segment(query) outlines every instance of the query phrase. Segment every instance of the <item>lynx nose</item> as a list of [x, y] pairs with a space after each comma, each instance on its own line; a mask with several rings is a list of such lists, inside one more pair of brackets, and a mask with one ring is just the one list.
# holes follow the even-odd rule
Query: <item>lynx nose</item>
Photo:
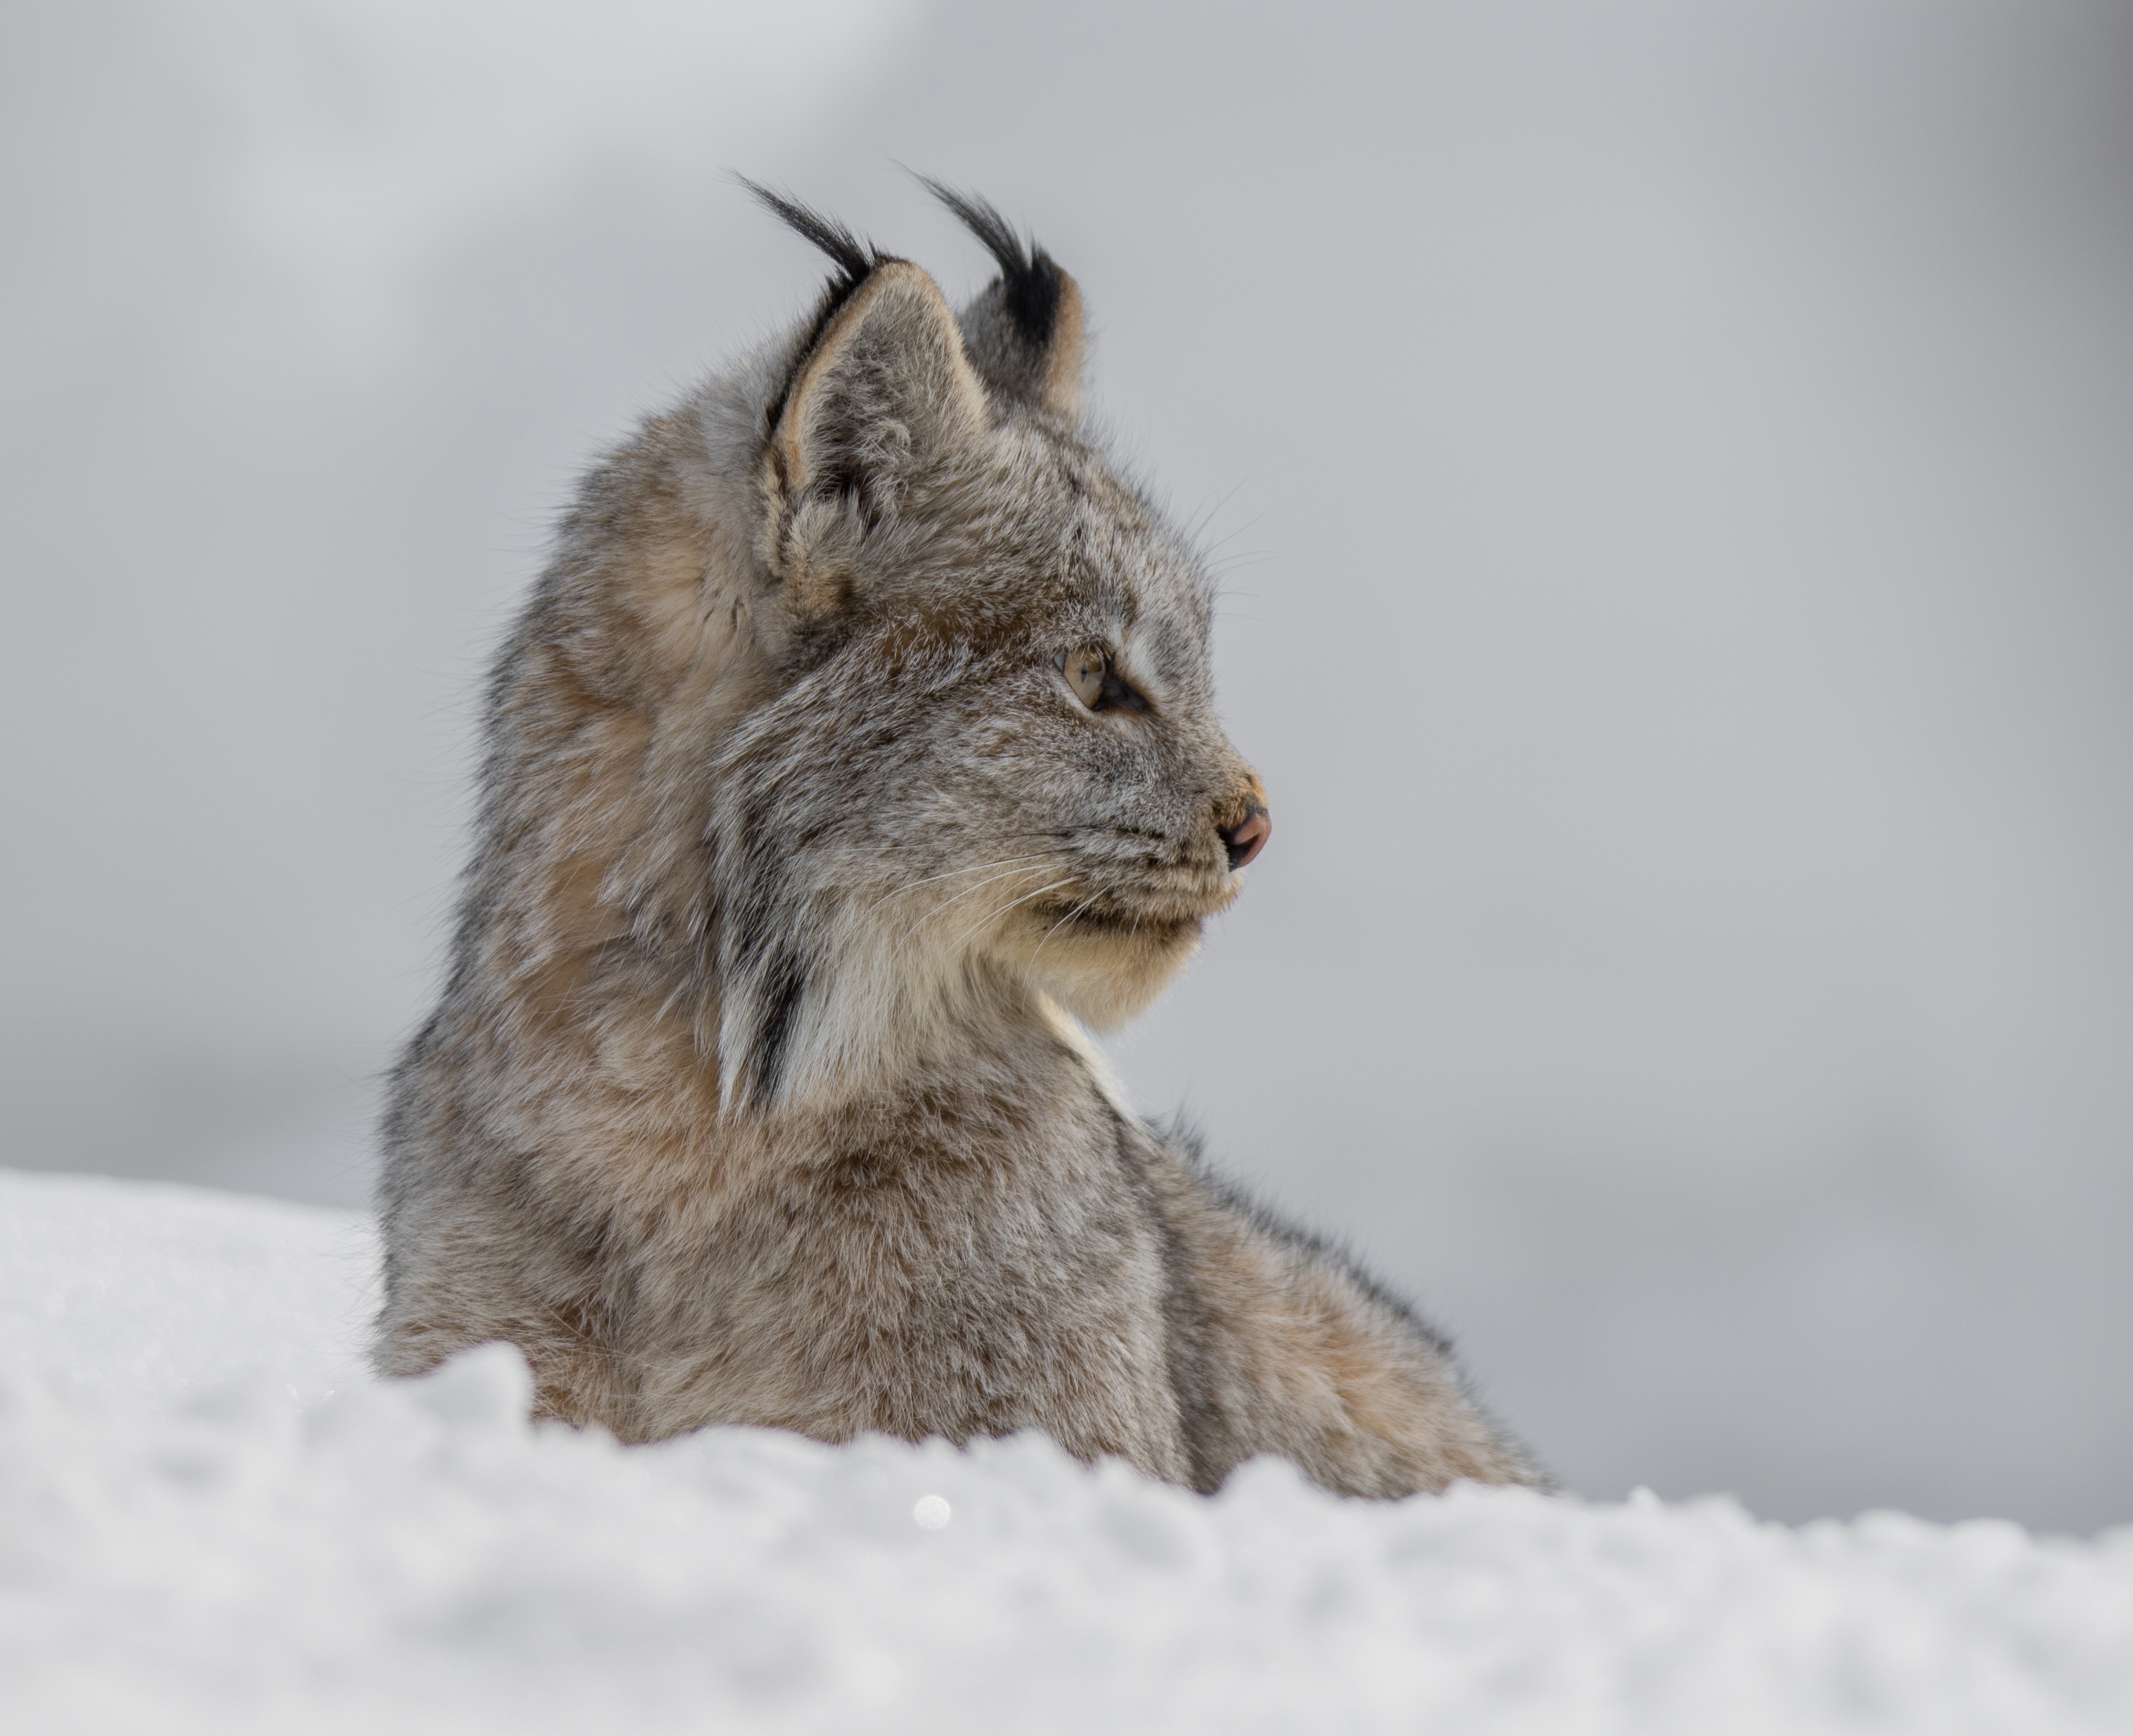
[[1258, 855], [1271, 834], [1271, 821], [1266, 808], [1254, 801], [1249, 805], [1243, 820], [1233, 827], [1219, 830], [1225, 847], [1230, 870], [1241, 869]]

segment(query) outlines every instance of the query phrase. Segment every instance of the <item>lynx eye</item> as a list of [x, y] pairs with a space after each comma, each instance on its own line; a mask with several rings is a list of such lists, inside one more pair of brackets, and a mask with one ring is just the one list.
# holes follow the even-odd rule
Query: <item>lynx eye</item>
[[1110, 664], [1108, 654], [1100, 648], [1090, 647], [1060, 655], [1054, 661], [1084, 704], [1094, 710], [1103, 704]]

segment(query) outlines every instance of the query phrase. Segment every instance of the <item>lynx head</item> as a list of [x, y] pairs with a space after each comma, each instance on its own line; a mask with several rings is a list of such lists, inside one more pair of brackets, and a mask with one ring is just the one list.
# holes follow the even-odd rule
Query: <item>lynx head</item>
[[1101, 1028], [1139, 1012], [1196, 949], [1203, 921], [1230, 903], [1270, 829], [1263, 787], [1217, 723], [1208, 660], [1212, 591], [1203, 560], [1100, 453], [1080, 423], [1082, 309], [1074, 281], [985, 204], [934, 187], [998, 260], [999, 276], [958, 315], [927, 273], [786, 199], [757, 194], [839, 267], [814, 316], [758, 368], [744, 450], [753, 575], [735, 607], [754, 652], [710, 767], [709, 935], [715, 950], [721, 1092], [739, 1105], [804, 1099], [1012, 996], [1044, 995]]

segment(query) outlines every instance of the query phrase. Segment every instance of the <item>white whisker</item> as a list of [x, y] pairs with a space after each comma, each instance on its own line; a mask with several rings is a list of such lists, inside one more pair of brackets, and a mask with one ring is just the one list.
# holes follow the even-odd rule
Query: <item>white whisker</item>
[[956, 938], [952, 945], [956, 948], [1008, 911], [1047, 892], [1073, 883], [1073, 877], [1070, 875], [1014, 899], [989, 912], [987, 916]]
[[891, 896], [898, 896], [919, 886], [963, 874], [1043, 859], [1051, 853], [1046, 852], [970, 865], [912, 880], [898, 887]]
[[1070, 910], [1049, 928], [1032, 955], [1032, 964], [1041, 952], [1043, 946], [1059, 929], [1088, 909], [1102, 895], [1100, 891], [1091, 894], [1090, 897]]
[[[1026, 868], [1018, 866], [978, 882], [936, 904], [912, 924], [897, 937], [896, 944], [899, 946], [918, 930], [957, 902], [986, 886], [1031, 871]], [[1018, 859], [1024, 862], [1042, 860], [1043, 857]]]

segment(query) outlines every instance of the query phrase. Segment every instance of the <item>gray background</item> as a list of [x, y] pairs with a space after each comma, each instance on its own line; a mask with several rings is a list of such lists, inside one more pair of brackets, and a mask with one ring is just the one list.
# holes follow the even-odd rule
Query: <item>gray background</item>
[[1277, 838], [1192, 973], [1114, 1051], [1146, 1107], [1188, 1106], [1233, 1171], [1363, 1251], [1454, 1330], [1492, 1400], [1577, 1489], [1731, 1490], [1783, 1518], [1887, 1505], [2078, 1529], [2133, 1517], [2133, 11], [2121, 4], [1769, 3], [1001, 7], [888, 0], [501, 9], [401, 0], [47, 4], [0, 25], [7, 622], [0, 1162], [189, 1178], [336, 1203], [364, 1197], [373, 1078], [431, 994], [462, 829], [478, 674], [585, 456], [812, 296], [821, 267], [720, 179], [733, 166], [800, 190], [967, 291], [984, 266], [891, 160], [982, 189], [1038, 231], [1089, 296], [1100, 404], [1121, 449], [1218, 547], [1228, 586], [1218, 653], [1232, 731], [1271, 787]]

